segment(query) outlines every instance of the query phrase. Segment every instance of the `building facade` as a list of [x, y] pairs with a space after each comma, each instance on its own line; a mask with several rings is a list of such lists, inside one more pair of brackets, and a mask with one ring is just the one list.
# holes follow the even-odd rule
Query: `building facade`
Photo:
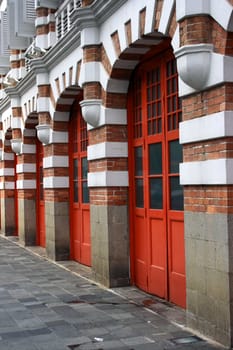
[[233, 280], [233, 138], [233, 0], [2, 0], [0, 16], [0, 167], [1, 231], [4, 236], [17, 235], [21, 244], [43, 246], [49, 258], [56, 260], [71, 259], [91, 267], [96, 280], [109, 288], [134, 284], [146, 292], [156, 295], [186, 309], [188, 326], [229, 347], [233, 346]]

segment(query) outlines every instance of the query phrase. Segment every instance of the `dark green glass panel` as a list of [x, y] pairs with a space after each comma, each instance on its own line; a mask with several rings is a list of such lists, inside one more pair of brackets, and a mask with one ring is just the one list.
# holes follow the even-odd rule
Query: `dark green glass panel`
[[151, 89], [149, 88], [147, 88], [147, 101], [150, 102], [151, 100]]
[[153, 105], [149, 104], [147, 106], [147, 117], [149, 120], [152, 116], [152, 106]]
[[176, 77], [172, 79], [172, 92], [176, 92], [177, 90], [177, 78]]
[[78, 201], [78, 182], [76, 181], [74, 182], [73, 183], [73, 201], [77, 203]]
[[145, 207], [144, 206], [144, 195], [143, 180], [141, 179], [136, 179], [135, 182], [136, 203], [136, 207], [141, 208]]
[[149, 147], [149, 174], [152, 175], [161, 174], [162, 172], [162, 145], [161, 143], [157, 143], [155, 144], [150, 144]]
[[87, 179], [88, 167], [88, 162], [86, 157], [84, 158], [82, 158], [82, 179]]
[[158, 84], [157, 89], [157, 99], [160, 99], [161, 97], [161, 88], [160, 84]]
[[152, 178], [154, 179], [150, 179], [150, 208], [153, 209], [162, 209], [163, 207], [163, 193], [162, 182], [162, 178]]
[[182, 187], [179, 183], [179, 176], [175, 176], [170, 178], [170, 209], [174, 210], [178, 210], [182, 211], [184, 209], [183, 190], [183, 185]]
[[157, 116], [160, 116], [161, 114], [161, 102], [158, 102], [157, 105]]
[[78, 176], [78, 159], [73, 159], [73, 179], [74, 181], [77, 180]]
[[172, 89], [171, 88], [171, 80], [167, 80], [167, 94], [170, 94]]
[[135, 176], [142, 176], [143, 169], [142, 152], [142, 147], [140, 146], [141, 147], [136, 147], [135, 150]]
[[89, 203], [89, 191], [86, 180], [85, 182], [82, 182], [82, 202], [85, 203]]
[[179, 173], [179, 163], [183, 162], [182, 161], [182, 147], [178, 140], [174, 140], [176, 141], [170, 141], [169, 144], [169, 173]]
[[73, 200], [74, 202], [78, 202], [78, 181], [77, 183], [78, 177], [78, 159], [73, 159]]

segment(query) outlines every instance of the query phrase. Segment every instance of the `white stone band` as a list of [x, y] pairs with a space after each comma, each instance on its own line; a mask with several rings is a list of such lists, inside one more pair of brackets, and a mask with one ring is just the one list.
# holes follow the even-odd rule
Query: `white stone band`
[[128, 172], [126, 171], [106, 171], [102, 172], [88, 173], [88, 187], [115, 187], [113, 186], [122, 187], [126, 187], [129, 185], [128, 178]]
[[180, 166], [180, 181], [181, 185], [224, 185], [233, 184], [233, 159], [226, 159], [218, 159], [202, 161], [181, 163]]
[[115, 158], [116, 157], [124, 157], [122, 158], [128, 157], [128, 143], [124, 142], [102, 142], [104, 143], [99, 143], [94, 145], [88, 146], [87, 152], [88, 156], [88, 160], [93, 160], [111, 157]]
[[179, 129], [180, 137], [179, 139], [181, 144], [185, 144], [189, 143], [218, 138], [233, 136], [233, 122], [232, 124], [233, 116], [233, 111], [221, 111], [223, 112], [216, 113], [201, 117], [185, 121], [180, 123]]

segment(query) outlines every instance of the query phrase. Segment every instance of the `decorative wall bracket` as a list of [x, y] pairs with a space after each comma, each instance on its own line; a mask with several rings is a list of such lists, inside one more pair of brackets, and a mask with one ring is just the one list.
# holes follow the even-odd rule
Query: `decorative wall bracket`
[[4, 157], [4, 153], [3, 149], [0, 149], [0, 161], [2, 161]]
[[23, 144], [22, 139], [12, 139], [10, 140], [11, 144], [11, 147], [13, 151], [16, 155], [20, 155], [22, 152], [22, 146]]
[[36, 126], [37, 132], [37, 136], [40, 142], [42, 142], [43, 145], [45, 145], [49, 144], [50, 140], [51, 130], [51, 126], [48, 124], [41, 124]]
[[213, 51], [213, 44], [196, 44], [194, 45], [187, 45], [182, 47], [175, 51], [175, 56], [177, 60], [177, 67], [180, 78], [188, 85], [192, 88], [196, 90], [201, 90], [204, 88], [209, 76], [211, 61], [211, 54]]
[[80, 104], [82, 111], [82, 115], [84, 119], [87, 123], [93, 127], [97, 127], [99, 123], [100, 119], [100, 113], [102, 101], [101, 99], [89, 99], [81, 101], [80, 100]]

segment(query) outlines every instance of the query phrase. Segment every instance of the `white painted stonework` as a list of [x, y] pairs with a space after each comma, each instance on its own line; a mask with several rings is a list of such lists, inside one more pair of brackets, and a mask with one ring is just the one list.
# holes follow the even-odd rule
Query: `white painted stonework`
[[67, 156], [49, 156], [51, 157], [47, 157], [43, 158], [43, 167], [44, 169], [48, 168], [63, 167], [68, 167], [69, 165], [69, 157]]
[[36, 145], [31, 144], [33, 145], [27, 144], [23, 144], [22, 147], [22, 153], [25, 154], [35, 154], [36, 152]]
[[123, 158], [128, 157], [128, 143], [124, 142], [102, 142], [104, 143], [99, 143], [94, 145], [88, 146], [87, 152], [88, 156], [88, 160], [93, 160], [105, 158], [110, 157], [121, 157]]
[[17, 174], [24, 173], [36, 173], [36, 164], [28, 163], [24, 163], [22, 164], [17, 164], [16, 167], [16, 172]]
[[0, 176], [14, 176], [15, 173], [14, 168], [1, 168], [0, 171]]
[[16, 188], [19, 189], [36, 189], [36, 180], [17, 180], [16, 184]]
[[126, 171], [104, 171], [102, 172], [88, 173], [88, 187], [107, 187], [118, 186], [127, 187], [129, 183], [128, 178], [128, 172]]
[[15, 188], [15, 183], [13, 182], [7, 181], [3, 181], [5, 182], [0, 182], [0, 189], [4, 189], [2, 190], [7, 189], [14, 190]]
[[233, 111], [221, 111], [223, 112], [215, 113], [210, 115], [197, 118], [185, 121], [180, 123], [179, 134], [180, 132], [180, 143], [183, 144], [218, 138], [225, 137], [233, 136]]
[[181, 185], [229, 185], [233, 184], [233, 159], [226, 159], [218, 159], [202, 161], [181, 163], [180, 166], [180, 181]]
[[69, 177], [61, 176], [59, 176], [55, 177], [52, 176], [48, 177], [44, 177], [43, 182], [43, 187], [46, 188], [52, 188], [50, 189], [57, 188], [68, 188], [69, 186]]

